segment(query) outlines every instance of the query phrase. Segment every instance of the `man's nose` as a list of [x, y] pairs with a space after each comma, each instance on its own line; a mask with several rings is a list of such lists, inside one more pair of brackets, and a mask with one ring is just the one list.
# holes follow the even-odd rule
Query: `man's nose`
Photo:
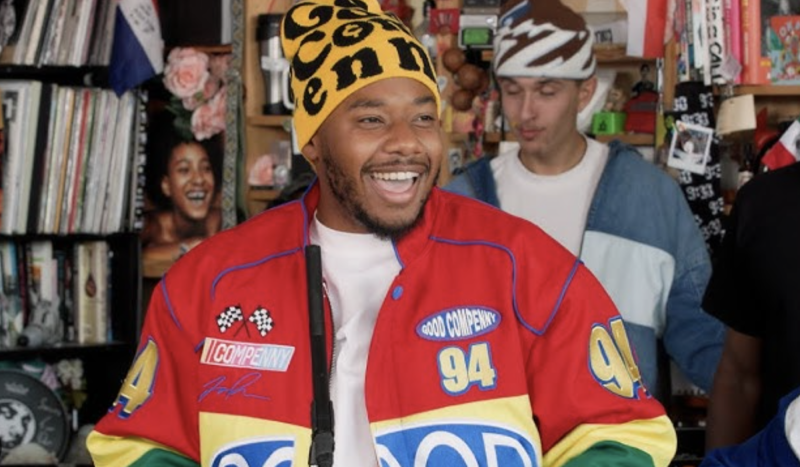
[[407, 156], [415, 155], [421, 151], [421, 143], [417, 131], [411, 123], [403, 121], [404, 122], [396, 122], [391, 125], [390, 132], [390, 136], [386, 144], [386, 148], [387, 152], [395, 153]]
[[541, 107], [541, 102], [536, 98], [534, 94], [530, 93], [524, 93], [522, 104], [520, 110], [520, 117], [522, 121], [535, 120], [538, 115]]

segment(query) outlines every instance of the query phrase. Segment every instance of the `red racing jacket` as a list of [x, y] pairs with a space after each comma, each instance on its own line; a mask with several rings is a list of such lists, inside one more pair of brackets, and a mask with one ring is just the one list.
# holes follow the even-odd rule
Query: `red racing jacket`
[[[675, 432], [663, 409], [643, 385], [620, 316], [600, 284], [574, 256], [532, 224], [477, 201], [434, 189], [426, 205], [420, 224], [394, 245], [401, 270], [390, 286], [377, 318], [366, 370], [365, 398], [375, 449], [381, 466], [667, 466], [676, 449]], [[174, 264], [155, 289], [146, 315], [138, 354], [111, 410], [96, 426], [87, 444], [97, 466], [308, 466], [311, 431], [312, 378], [304, 248], [319, 195], [316, 185], [300, 200], [275, 208], [206, 240]], [[329, 305], [326, 300], [329, 347], [332, 334]]]

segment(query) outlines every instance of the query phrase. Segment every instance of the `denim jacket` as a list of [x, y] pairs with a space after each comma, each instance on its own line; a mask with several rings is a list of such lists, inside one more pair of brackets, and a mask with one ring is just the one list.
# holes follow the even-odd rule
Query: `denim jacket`
[[[641, 158], [636, 149], [614, 140], [609, 146], [609, 158], [591, 202], [579, 257], [602, 283], [623, 316], [645, 382], [653, 393], [660, 397], [659, 364], [659, 339], [669, 356], [693, 384], [709, 393], [722, 349], [725, 326], [701, 308], [701, 300], [711, 273], [711, 263], [705, 243], [686, 200], [677, 183], [655, 166]], [[444, 188], [449, 191], [479, 199], [494, 206], [500, 206], [489, 158], [482, 158], [469, 165]]]

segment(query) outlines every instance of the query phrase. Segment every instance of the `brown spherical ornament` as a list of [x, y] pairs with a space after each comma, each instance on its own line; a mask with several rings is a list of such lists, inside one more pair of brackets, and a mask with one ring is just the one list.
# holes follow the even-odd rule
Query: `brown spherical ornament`
[[452, 73], [456, 73], [459, 69], [466, 61], [466, 56], [463, 50], [458, 47], [451, 47], [443, 53], [442, 58], [443, 64], [446, 69]]
[[458, 111], [467, 111], [471, 109], [472, 105], [475, 95], [472, 91], [463, 88], [455, 91], [450, 98], [450, 102], [453, 108]]
[[489, 87], [490, 83], [489, 73], [487, 71], [483, 70], [482, 71], [481, 76], [481, 80], [480, 84], [475, 92], [477, 93], [475, 94], [481, 94], [485, 92]]
[[467, 63], [458, 69], [456, 76], [456, 81], [460, 87], [473, 91], [478, 90], [482, 83], [482, 75], [486, 73], [480, 68], [473, 64]]

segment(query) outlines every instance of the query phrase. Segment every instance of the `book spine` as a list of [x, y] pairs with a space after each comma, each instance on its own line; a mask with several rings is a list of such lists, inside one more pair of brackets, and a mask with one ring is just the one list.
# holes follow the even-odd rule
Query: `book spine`
[[770, 62], [768, 57], [762, 57], [762, 40], [761, 5], [759, 0], [742, 0], [741, 11], [741, 19], [743, 43], [743, 52], [744, 56], [743, 65], [743, 84], [749, 84], [754, 85], [770, 83], [769, 74]]
[[[726, 43], [726, 49], [731, 57], [741, 66], [743, 62], [742, 49], [741, 8], [741, 0], [724, 0], [724, 14], [723, 14]], [[742, 81], [742, 73], [740, 72], [734, 80], [734, 84], [740, 84]]]
[[136, 134], [134, 137], [133, 166], [131, 171], [132, 175], [130, 200], [129, 205], [129, 230], [136, 232], [140, 232], [144, 226], [145, 189], [146, 185], [147, 139], [147, 107], [148, 93], [143, 90], [138, 92], [135, 129], [136, 127]]
[[28, 213], [26, 231], [30, 233], [36, 232], [38, 228], [40, 211], [39, 206], [40, 206], [49, 141], [51, 136], [53, 119], [51, 113], [54, 107], [55, 85], [47, 84], [42, 87], [42, 92], [39, 115], [39, 119], [36, 131], [36, 137], [31, 186], [28, 205]]
[[2, 294], [5, 303], [0, 313], [0, 320], [2, 324], [0, 335], [0, 347], [7, 348], [14, 347], [24, 327], [24, 312], [21, 299], [17, 246], [13, 241], [3, 240], [0, 244], [0, 277], [2, 281]]
[[721, 69], [724, 59], [728, 53], [724, 28], [724, 11], [723, 0], [707, 0], [707, 18], [708, 40], [708, 46], [710, 62], [711, 82], [714, 84], [724, 84], [725, 80], [721, 73]]

